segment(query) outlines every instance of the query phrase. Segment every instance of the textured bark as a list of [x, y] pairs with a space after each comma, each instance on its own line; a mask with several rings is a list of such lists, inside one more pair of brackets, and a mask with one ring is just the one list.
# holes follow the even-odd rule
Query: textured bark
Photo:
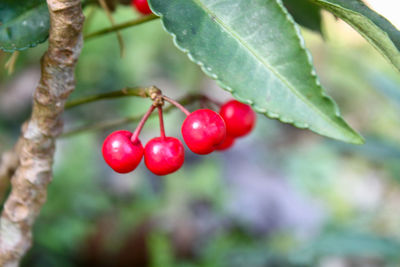
[[74, 69], [82, 47], [82, 29], [84, 18], [82, 12], [80, 0], [47, 0], [51, 23], [48, 50], [43, 57], [41, 63], [41, 79], [35, 91], [33, 108], [31, 117], [23, 128], [20, 139], [21, 145], [19, 156], [19, 165], [11, 181], [12, 191], [5, 204], [0, 220], [0, 266], [8, 267], [17, 266], [23, 256], [31, 246], [32, 232], [32, 226], [46, 200], [47, 186], [52, 178], [52, 169], [55, 146], [55, 139], [62, 131], [62, 122], [61, 117], [67, 97], [75, 88]]
[[19, 160], [18, 158], [19, 152], [21, 148], [22, 143], [19, 139], [19, 141], [12, 150], [4, 152], [1, 158], [0, 165], [0, 203], [3, 200], [5, 193], [9, 186], [11, 178], [14, 174], [19, 164]]
[[11, 150], [6, 152], [2, 155], [0, 169], [0, 202], [1, 202], [4, 196], [4, 194], [9, 184], [11, 176], [13, 175], [18, 165], [18, 158], [17, 153], [14, 152], [14, 150]]

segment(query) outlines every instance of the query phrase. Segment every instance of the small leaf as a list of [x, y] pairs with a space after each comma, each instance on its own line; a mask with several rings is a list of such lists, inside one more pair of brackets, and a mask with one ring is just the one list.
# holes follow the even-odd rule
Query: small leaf
[[321, 11], [320, 7], [312, 3], [308, 0], [282, 0], [285, 6], [298, 24], [318, 33], [322, 34], [322, 24]]
[[0, 3], [0, 49], [1, 49], [7, 52], [12, 52], [18, 50], [23, 50], [34, 46], [45, 41], [47, 39], [49, 30], [49, 14], [46, 2], [45, 0], [17, 1], [16, 0], [2, 0]]
[[389, 21], [372, 10], [359, 0], [310, 0], [343, 20], [353, 27], [356, 30], [370, 43], [390, 62], [400, 71], [400, 33]]
[[191, 60], [198, 64], [207, 75], [215, 79], [221, 87], [231, 92], [238, 100], [251, 104], [256, 111], [286, 123], [291, 123], [300, 128], [308, 128], [322, 135], [353, 143], [363, 143], [362, 138], [346, 124], [339, 114], [338, 108], [331, 99], [324, 94], [312, 66], [311, 57], [304, 45], [304, 41], [297, 26], [280, 1], [269, 0], [149, 0], [153, 12], [162, 17], [162, 22], [166, 30], [173, 36], [176, 46], [187, 54]]

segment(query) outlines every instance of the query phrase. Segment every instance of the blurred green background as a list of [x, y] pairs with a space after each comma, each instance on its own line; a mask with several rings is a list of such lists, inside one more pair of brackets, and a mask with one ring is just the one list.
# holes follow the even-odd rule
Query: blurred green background
[[[154, 176], [142, 165], [129, 175], [117, 175], [104, 163], [100, 152], [102, 140], [115, 129], [134, 130], [135, 123], [97, 131], [90, 131], [59, 140], [54, 171], [54, 179], [49, 187], [48, 200], [35, 226], [33, 247], [21, 266], [37, 267], [47, 266], [68, 267], [72, 266], [209, 267], [316, 266], [330, 267], [353, 266], [400, 266], [400, 76], [373, 48], [347, 27], [325, 13], [324, 36], [303, 30], [322, 83], [330, 95], [337, 101], [346, 120], [366, 138], [366, 145], [358, 146], [336, 142], [259, 115], [256, 130], [249, 136], [239, 140], [231, 150], [200, 157], [187, 150], [184, 167], [176, 173], [165, 177]], [[175, 48], [170, 37], [163, 30], [158, 20], [122, 32], [126, 48], [125, 56], [121, 59], [116, 35], [112, 34], [88, 41], [85, 45], [76, 71], [77, 85], [71, 99], [133, 86], [158, 85], [166, 95], [176, 98], [190, 93], [201, 92], [220, 101], [231, 98], [182, 53]], [[46, 43], [20, 53], [15, 73], [9, 76], [2, 67], [0, 74], [0, 152], [10, 149], [18, 137], [20, 124], [29, 117], [32, 93], [39, 78], [39, 59], [46, 49]], [[105, 120], [117, 119], [142, 114], [150, 104], [149, 100], [133, 98], [95, 102], [65, 112], [65, 127], [66, 131]], [[185, 117], [175, 109], [165, 117], [167, 134], [181, 138], [180, 125]], [[110, 25], [102, 10], [98, 8], [84, 31], [91, 32]], [[117, 22], [124, 22], [138, 16], [130, 7], [119, 7], [114, 15]], [[140, 136], [143, 142], [159, 134], [157, 120], [151, 119]], [[0, 52], [0, 66], [4, 65], [10, 54]], [[199, 107], [195, 104], [188, 107], [194, 109]]]

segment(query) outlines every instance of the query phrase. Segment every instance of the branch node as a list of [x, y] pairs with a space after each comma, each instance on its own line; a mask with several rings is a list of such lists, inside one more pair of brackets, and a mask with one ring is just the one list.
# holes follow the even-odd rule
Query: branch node
[[160, 107], [164, 105], [164, 101], [163, 97], [162, 92], [160, 89], [155, 86], [153, 86], [148, 89], [148, 94], [150, 98], [153, 102], [153, 105], [156, 107]]

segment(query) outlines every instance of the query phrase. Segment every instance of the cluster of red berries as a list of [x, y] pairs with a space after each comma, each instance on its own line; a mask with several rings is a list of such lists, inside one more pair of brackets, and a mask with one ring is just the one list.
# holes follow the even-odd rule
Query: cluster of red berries
[[242, 137], [250, 133], [253, 128], [255, 124], [256, 119], [256, 115], [249, 105], [244, 104], [235, 100], [230, 100], [221, 106], [219, 113], [224, 120], [226, 125], [226, 132], [227, 134], [224, 142], [217, 147], [218, 150], [224, 150], [230, 148], [234, 143], [236, 138]]
[[[158, 102], [158, 104], [153, 104], [144, 116], [136, 129], [134, 133], [124, 130], [117, 131], [111, 134], [105, 139], [102, 150], [103, 156], [107, 164], [115, 171], [119, 173], [127, 173], [133, 171], [139, 164], [144, 156], [145, 163], [148, 169], [156, 175], [166, 175], [177, 171], [182, 165], [184, 161], [184, 148], [182, 142], [176, 138], [165, 135], [162, 111], [162, 103]], [[208, 154], [216, 150], [225, 150], [232, 146], [236, 138], [246, 135], [251, 131], [255, 124], [256, 116], [251, 107], [247, 105], [234, 100], [229, 101], [221, 107], [219, 114], [211, 109], [200, 109], [191, 113], [178, 103], [163, 95], [161, 100], [165, 100], [175, 105], [184, 112], [187, 116], [182, 125], [181, 132], [184, 140], [186, 144], [192, 152], [203, 155]], [[159, 114], [161, 136], [151, 139], [144, 148], [138, 137], [146, 121], [155, 108], [158, 108]]]
[[148, 15], [152, 13], [152, 12], [147, 1], [148, 0], [132, 0], [131, 3], [132, 6], [140, 13], [144, 15]]

